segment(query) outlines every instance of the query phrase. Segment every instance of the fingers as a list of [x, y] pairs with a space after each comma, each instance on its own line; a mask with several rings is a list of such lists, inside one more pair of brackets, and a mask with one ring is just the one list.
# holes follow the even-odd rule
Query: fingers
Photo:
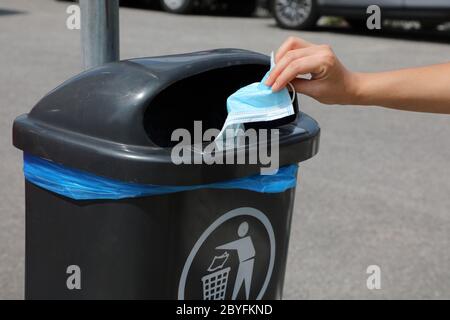
[[277, 52], [275, 58], [275, 62], [277, 63], [285, 54], [291, 50], [306, 48], [312, 46], [312, 44], [302, 39], [294, 37], [289, 37], [281, 46]]
[[276, 92], [284, 88], [288, 83], [297, 78], [298, 75], [309, 74], [313, 74], [317, 77], [325, 72], [325, 68], [322, 56], [312, 55], [292, 61], [280, 74], [276, 79], [272, 86], [272, 90]]
[[317, 46], [312, 47], [308, 47], [303, 49], [292, 50], [288, 52], [280, 59], [271, 72], [265, 84], [268, 86], [272, 86], [278, 77], [284, 70], [288, 65], [294, 61], [314, 54], [318, 52], [319, 50]]

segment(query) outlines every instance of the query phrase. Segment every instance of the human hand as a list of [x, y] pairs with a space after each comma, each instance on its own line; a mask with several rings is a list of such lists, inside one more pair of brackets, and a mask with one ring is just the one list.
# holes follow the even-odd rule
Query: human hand
[[[277, 52], [275, 59], [276, 64], [265, 84], [271, 86], [273, 91], [278, 91], [286, 87], [289, 82], [292, 84], [297, 92], [310, 96], [322, 103], [329, 104], [354, 104], [357, 96], [358, 75], [347, 70], [337, 58], [330, 46], [326, 45], [316, 45], [299, 38], [289, 37], [283, 44]], [[299, 76], [311, 74], [311, 79], [298, 78]]]

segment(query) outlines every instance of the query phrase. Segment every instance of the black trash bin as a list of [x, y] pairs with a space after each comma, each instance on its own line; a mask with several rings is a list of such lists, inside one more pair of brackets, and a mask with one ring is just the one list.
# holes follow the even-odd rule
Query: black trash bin
[[[227, 115], [225, 102], [228, 96], [241, 87], [261, 80], [269, 67], [268, 56], [232, 48], [188, 54], [136, 59], [112, 63], [87, 71], [67, 81], [44, 97], [30, 112], [17, 118], [14, 123], [13, 134], [14, 145], [24, 151], [26, 164], [38, 171], [34, 178], [26, 178], [26, 299], [281, 299], [282, 293], [295, 191], [295, 187], [275, 192], [223, 186], [229, 181], [255, 181], [264, 187], [270, 176], [261, 177], [259, 164], [227, 165], [186, 164], [176, 165], [171, 161], [171, 132], [178, 128], [192, 129], [194, 120], [202, 120], [204, 129], [222, 127]], [[320, 129], [313, 119], [299, 111], [295, 100], [296, 114], [285, 119], [252, 125], [279, 129], [280, 172], [292, 171], [292, 166], [315, 155], [318, 150]], [[167, 191], [148, 196], [125, 195], [120, 199], [107, 197], [78, 199], [68, 196], [69, 187], [55, 180], [48, 182], [46, 169], [51, 173], [60, 171], [69, 176], [84, 175], [93, 181], [105, 181], [114, 194], [116, 185], [162, 188]], [[71, 182], [74, 188], [79, 187], [76, 176]], [[243, 152], [250, 152], [251, 146], [245, 146]]]

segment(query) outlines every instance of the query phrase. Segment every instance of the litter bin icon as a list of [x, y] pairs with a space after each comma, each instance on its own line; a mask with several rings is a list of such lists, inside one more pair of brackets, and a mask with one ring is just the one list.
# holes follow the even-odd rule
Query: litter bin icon
[[[13, 127], [13, 144], [24, 152], [26, 235], [25, 297], [29, 299], [281, 299], [282, 293], [297, 175], [297, 164], [314, 156], [318, 151], [320, 130], [316, 121], [298, 109], [298, 101], [294, 101], [295, 114], [279, 120], [251, 124], [251, 128], [275, 128], [279, 130], [279, 171], [273, 175], [260, 175], [262, 164], [174, 164], [171, 153], [176, 144], [172, 139], [172, 133], [179, 127], [194, 133], [194, 121], [202, 121], [203, 129], [222, 128], [227, 115], [226, 99], [239, 88], [261, 80], [269, 68], [270, 60], [266, 55], [235, 49], [222, 49], [187, 54], [126, 60], [107, 64], [84, 72], [65, 82], [42, 98], [30, 112], [17, 118]], [[247, 143], [235, 153], [249, 154], [255, 146]]]
[[204, 300], [224, 300], [225, 298], [226, 291], [228, 280], [228, 276], [231, 268], [229, 267], [215, 272], [206, 276], [202, 277], [203, 287], [203, 292]]
[[213, 261], [208, 269], [209, 274], [205, 275], [201, 279], [203, 286], [203, 300], [224, 300], [226, 292], [228, 282], [228, 278], [231, 267], [223, 267], [228, 259], [229, 255], [227, 251], [223, 255], [214, 257]]

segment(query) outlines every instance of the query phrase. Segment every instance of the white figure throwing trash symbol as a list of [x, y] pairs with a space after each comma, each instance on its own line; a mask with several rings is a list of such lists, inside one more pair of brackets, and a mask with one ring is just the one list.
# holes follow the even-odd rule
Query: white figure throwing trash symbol
[[236, 250], [238, 255], [239, 263], [237, 274], [232, 296], [232, 300], [235, 300], [243, 284], [244, 284], [245, 288], [246, 299], [249, 300], [252, 277], [254, 265], [255, 255], [255, 249], [252, 241], [250, 236], [245, 236], [248, 234], [249, 226], [247, 222], [244, 222], [239, 225], [238, 231], [239, 239], [220, 246], [215, 249], [220, 250]]

